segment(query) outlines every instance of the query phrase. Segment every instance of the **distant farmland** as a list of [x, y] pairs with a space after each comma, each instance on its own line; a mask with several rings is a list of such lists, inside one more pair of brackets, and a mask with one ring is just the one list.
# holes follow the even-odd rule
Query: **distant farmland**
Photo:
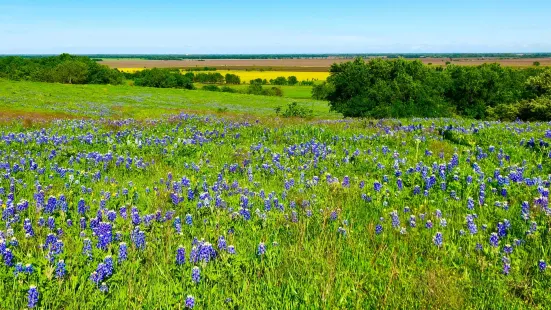
[[[329, 72], [318, 72], [296, 71], [271, 71], [249, 70], [217, 70], [217, 72], [223, 75], [228, 74], [234, 74], [239, 76], [242, 83], [248, 83], [252, 80], [257, 78], [269, 80], [274, 79], [278, 77], [284, 77], [295, 76], [298, 81], [322, 81], [326, 80], [329, 75]], [[144, 69], [142, 68], [117, 68], [121, 71], [126, 72], [134, 72], [139, 71]]]
[[[317, 58], [315, 59], [217, 59], [195, 60], [157, 60], [135, 59], [104, 59], [101, 63], [112, 68], [152, 68], [154, 67], [163, 68], [178, 67], [176, 68], [213, 67], [220, 69], [242, 70], [263, 68], [275, 71], [297, 71], [320, 72], [327, 71], [331, 64], [350, 61], [350, 59]], [[458, 65], [479, 65], [485, 63], [498, 63], [504, 66], [519, 67], [531, 67], [535, 61], [539, 62], [541, 66], [551, 66], [551, 58], [507, 58], [505, 59], [497, 58], [419, 58], [424, 64], [440, 65], [444, 65], [448, 62]]]

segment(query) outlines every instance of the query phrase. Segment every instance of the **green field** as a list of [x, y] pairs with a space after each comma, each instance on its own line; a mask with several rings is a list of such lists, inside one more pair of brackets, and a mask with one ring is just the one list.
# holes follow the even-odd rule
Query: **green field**
[[[16, 82], [0, 79], [0, 116], [5, 112], [24, 112], [63, 113], [76, 116], [120, 118], [125, 117], [145, 118], [177, 113], [178, 111], [215, 112], [223, 109], [228, 113], [247, 113], [259, 116], [266, 116], [275, 115], [275, 108], [279, 106], [283, 107], [295, 100], [313, 110], [316, 117], [335, 118], [339, 114], [331, 113], [326, 102], [309, 99], [296, 99], [281, 97], [273, 97], [226, 93], [197, 90], [165, 89], [127, 86], [93, 85], [75, 85], [29, 82]], [[306, 97], [307, 88], [301, 86], [283, 87], [286, 96]]]
[[[283, 97], [291, 98], [296, 99], [311, 99], [312, 86], [292, 86], [284, 85], [282, 86], [274, 86], [279, 87], [283, 92]], [[247, 89], [250, 86], [246, 84], [241, 84], [239, 85], [216, 85], [219, 87], [227, 86], [236, 90], [243, 91]], [[199, 90], [205, 84], [195, 83], [196, 86]], [[273, 85], [264, 85], [265, 88], [274, 87]]]
[[[542, 122], [498, 122], [448, 118], [374, 119], [343, 119], [322, 101], [189, 90], [97, 85], [74, 85], [0, 81], [0, 309], [382, 309], [548, 309], [551, 304], [551, 211], [548, 200], [551, 181], [551, 124]], [[276, 118], [274, 108], [296, 101], [315, 110], [314, 120]]]

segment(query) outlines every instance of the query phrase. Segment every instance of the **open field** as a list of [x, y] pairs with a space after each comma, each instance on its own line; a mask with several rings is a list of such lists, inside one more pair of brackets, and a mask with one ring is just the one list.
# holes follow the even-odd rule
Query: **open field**
[[[219, 69], [231, 68], [232, 70], [241, 69], [241, 70], [259, 68], [271, 68], [271, 70], [297, 71], [301, 70], [326, 72], [331, 64], [349, 61], [351, 59], [221, 59], [205, 60], [201, 61], [197, 60], [153, 60], [131, 59], [105, 59], [101, 63], [112, 68], [150, 68], [157, 67], [161, 68], [176, 67], [180, 68], [209, 67], [215, 67]], [[504, 66], [521, 67], [527, 67], [532, 66], [534, 61], [538, 61], [543, 66], [551, 66], [551, 58], [502, 59], [490, 58], [454, 58], [451, 63], [459, 65], [477, 65], [496, 62]], [[420, 60], [426, 64], [431, 63], [434, 65], [445, 65], [446, 61], [450, 61], [450, 58], [421, 58]]]
[[[292, 86], [284, 85], [282, 86], [276, 86], [281, 89], [283, 93], [283, 97], [289, 98], [300, 99], [311, 99], [312, 95], [312, 86], [302, 86], [298, 85]], [[245, 84], [241, 84], [239, 85], [217, 85], [220, 87], [226, 86], [238, 90], [243, 91], [247, 89], [249, 85]], [[207, 84], [195, 83], [195, 86], [199, 89]], [[269, 84], [263, 87], [271, 87]]]
[[[49, 84], [0, 80], [0, 204], [2, 212], [0, 235], [0, 309], [21, 309], [31, 305], [46, 309], [133, 309], [137, 308], [258, 309], [546, 309], [551, 302], [551, 274], [549, 186], [551, 182], [550, 123], [496, 122], [453, 119], [426, 119], [346, 120], [328, 111], [326, 102], [222, 93], [122, 86]], [[273, 108], [292, 101], [308, 104], [317, 114], [313, 120], [275, 118]]]
[[[268, 81], [275, 78], [283, 76], [284, 77], [295, 76], [299, 82], [302, 81], [322, 81], [326, 80], [329, 75], [329, 72], [315, 72], [293, 71], [268, 71], [252, 70], [248, 71], [244, 70], [219, 70], [214, 71], [223, 75], [229, 74], [233, 74], [238, 75], [241, 79], [242, 83], [249, 83], [249, 81], [258, 78], [265, 79]], [[143, 70], [143, 68], [118, 68], [120, 71], [133, 73], [139, 71]], [[207, 73], [212, 71], [204, 71]]]
[[[330, 113], [326, 102], [309, 99], [308, 100], [226, 93], [212, 92], [198, 90], [164, 89], [127, 86], [93, 85], [74, 85], [28, 82], [16, 82], [0, 79], [0, 119], [10, 119], [15, 116], [23, 116], [29, 113], [41, 112], [48, 118], [56, 113], [76, 117], [82, 116], [91, 117], [125, 118], [130, 117], [141, 119], [176, 113], [183, 111], [192, 111], [200, 113], [214, 113], [221, 109], [227, 109], [226, 113], [246, 113], [258, 116], [271, 116], [275, 115], [274, 109], [279, 106], [285, 106], [291, 102], [296, 101], [307, 106], [314, 111], [315, 117], [332, 118], [339, 116], [334, 113]], [[284, 92], [289, 91], [284, 86]]]

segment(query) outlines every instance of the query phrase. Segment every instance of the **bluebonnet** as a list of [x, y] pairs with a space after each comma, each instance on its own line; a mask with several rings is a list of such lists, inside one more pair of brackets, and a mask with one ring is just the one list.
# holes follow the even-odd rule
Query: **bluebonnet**
[[377, 224], [375, 228], [375, 232], [377, 235], [382, 233], [383, 231], [383, 227], [379, 224]]
[[32, 285], [33, 286], [30, 286], [28, 293], [28, 302], [27, 307], [29, 308], [33, 308], [38, 304], [39, 298], [39, 294], [38, 290], [36, 286]]
[[433, 238], [433, 241], [436, 246], [440, 247], [442, 245], [443, 241], [443, 237], [441, 232], [437, 232]]
[[180, 245], [177, 249], [176, 254], [176, 264], [180, 265], [185, 263], [186, 258], [185, 249], [184, 247]]
[[266, 250], [265, 244], [262, 242], [260, 243], [259, 244], [257, 250], [257, 255], [261, 256], [265, 254]]
[[197, 284], [198, 283], [200, 282], [200, 269], [196, 266], [195, 265], [192, 269], [192, 273], [191, 278], [192, 276], [192, 281]]
[[92, 256], [92, 247], [91, 240], [87, 238], [83, 240], [83, 248], [82, 253], [89, 258], [93, 257]]
[[109, 292], [108, 291], [108, 287], [106, 283], [104, 282], [103, 281], [99, 288], [100, 292], [105, 293]]
[[498, 235], [496, 234], [498, 233], [492, 233], [489, 240], [490, 240], [490, 245], [494, 247], [498, 247], [499, 239]]
[[127, 260], [127, 245], [125, 242], [121, 242], [120, 244], [119, 242], [118, 262], [120, 263], [126, 260]]
[[64, 261], [65, 260], [59, 260], [56, 265], [55, 274], [57, 279], [63, 278], [66, 274], [66, 265]]
[[192, 215], [190, 214], [186, 214], [185, 221], [187, 225], [192, 225], [193, 221]]
[[224, 236], [219, 236], [218, 241], [218, 248], [221, 250], [225, 250], [227, 246], [226, 240], [225, 240]]
[[538, 265], [539, 270], [542, 272], [544, 272], [546, 270], [547, 266], [546, 262], [543, 260], [539, 260]]
[[195, 304], [195, 300], [193, 296], [189, 295], [186, 298], [185, 303], [185, 307], [191, 309], [193, 308]]

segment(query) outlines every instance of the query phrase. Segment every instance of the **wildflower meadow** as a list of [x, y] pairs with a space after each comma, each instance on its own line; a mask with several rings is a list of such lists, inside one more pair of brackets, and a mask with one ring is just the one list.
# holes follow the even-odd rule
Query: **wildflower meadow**
[[418, 308], [462, 309], [469, 308], [547, 308], [551, 303], [550, 237], [551, 127], [549, 123], [497, 122], [449, 119], [371, 120], [270, 120], [265, 118], [175, 113], [147, 119], [80, 118], [27, 123], [16, 120], [0, 124], [0, 309], [167, 309], [264, 309], [325, 308], [329, 309]]

